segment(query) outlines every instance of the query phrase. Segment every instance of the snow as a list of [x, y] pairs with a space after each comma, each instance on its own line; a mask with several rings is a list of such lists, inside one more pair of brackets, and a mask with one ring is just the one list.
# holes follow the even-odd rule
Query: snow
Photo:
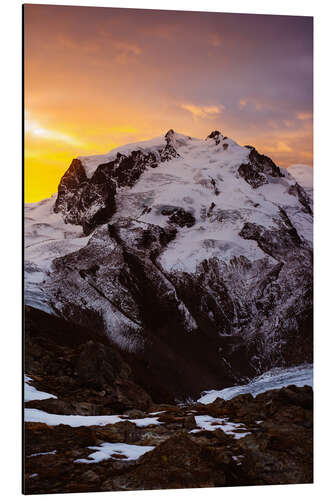
[[44, 455], [52, 455], [57, 453], [57, 450], [52, 450], [54, 451], [47, 452], [43, 452], [31, 454], [29, 457], [32, 457]]
[[[146, 453], [154, 449], [154, 446], [146, 446], [132, 445], [124, 443], [111, 443], [105, 442], [98, 446], [93, 446], [88, 448], [92, 450], [96, 450], [94, 453], [90, 454], [88, 459], [78, 459], [74, 462], [81, 463], [96, 463], [113, 458], [117, 460], [121, 460], [125, 461], [132, 460], [136, 460]], [[124, 455], [126, 458], [116, 457], [111, 457], [115, 454]]]
[[[167, 271], [181, 270], [195, 273], [197, 265], [205, 259], [214, 257], [228, 264], [233, 257], [243, 255], [252, 261], [268, 256], [258, 246], [255, 241], [245, 240], [238, 235], [246, 222], [256, 223], [268, 228], [272, 227], [274, 217], [279, 219], [279, 205], [291, 210], [298, 224], [298, 233], [309, 241], [312, 237], [312, 222], [303, 216], [302, 208], [296, 196], [288, 194], [288, 189], [295, 183], [295, 179], [284, 169], [285, 177], [270, 179], [269, 183], [254, 190], [238, 173], [239, 165], [248, 161], [249, 149], [241, 146], [230, 139], [225, 139], [218, 145], [212, 140], [190, 139], [178, 149], [181, 156], [160, 164], [155, 168], [144, 171], [137, 183], [131, 188], [123, 188], [118, 191], [116, 199], [117, 211], [111, 221], [130, 215], [136, 220], [165, 227], [168, 223], [168, 217], [161, 214], [164, 207], [181, 207], [195, 217], [196, 224], [189, 228], [183, 227], [157, 260], [160, 266]], [[223, 145], [229, 145], [225, 151]], [[151, 210], [145, 211], [145, 207]]]
[[24, 377], [24, 401], [26, 402], [38, 400], [43, 400], [52, 398], [56, 399], [58, 398], [54, 395], [44, 392], [37, 390], [37, 389], [28, 383], [32, 381], [32, 379], [31, 378], [26, 375]]
[[293, 164], [288, 168], [288, 172], [292, 175], [301, 186], [308, 190], [309, 189], [313, 190], [313, 168], [308, 165], [300, 164]]
[[232, 458], [235, 462], [236, 460], [236, 465], [238, 466], [242, 464], [242, 461], [241, 461], [244, 457], [244, 455], [240, 455], [236, 456], [232, 456]]
[[[276, 227], [280, 206], [285, 210], [300, 236], [307, 241], [312, 242], [312, 217], [305, 213], [297, 197], [288, 193], [291, 186], [295, 184], [295, 179], [305, 186], [312, 186], [312, 169], [304, 165], [292, 165], [289, 169], [280, 168], [285, 177], [271, 178], [269, 183], [254, 190], [238, 173], [239, 165], [247, 162], [250, 150], [227, 138], [223, 138], [218, 146], [213, 139], [203, 140], [189, 137], [182, 134], [175, 133], [168, 136], [180, 156], [158, 164], [157, 168], [147, 168], [133, 187], [119, 188], [116, 195], [117, 212], [111, 217], [111, 222], [129, 216], [140, 224], [153, 224], [163, 227], [168, 226], [169, 217], [162, 214], [165, 207], [179, 207], [195, 216], [195, 225], [179, 229], [175, 239], [170, 242], [157, 260], [157, 264], [166, 272], [178, 271], [195, 272], [199, 264], [206, 259], [215, 258], [228, 265], [233, 258], [243, 255], [252, 262], [263, 258], [271, 260], [259, 247], [256, 241], [243, 239], [238, 235], [246, 223], [254, 223], [270, 229]], [[52, 263], [55, 258], [71, 253], [87, 245], [90, 238], [83, 235], [81, 226], [65, 224], [61, 215], [53, 212], [55, 195], [50, 199], [25, 206], [25, 303], [54, 314], [44, 283], [52, 271]], [[157, 152], [166, 145], [165, 137], [161, 136], [147, 141], [129, 144], [112, 150], [105, 155], [85, 156], [79, 157], [88, 177], [92, 176], [98, 165], [113, 160], [118, 153], [128, 154], [134, 150]], [[115, 310], [106, 309], [105, 323], [109, 325], [110, 335], [118, 334], [117, 342], [123, 348], [130, 351], [139, 349], [141, 345], [137, 331], [139, 327]], [[190, 332], [195, 326], [188, 311], [184, 310]], [[121, 331], [132, 331], [133, 335], [122, 335]]]
[[162, 423], [157, 418], [145, 417], [147, 418], [135, 419], [128, 419], [129, 422], [135, 423], [136, 426], [141, 427], [145, 427], [151, 425], [161, 425]]
[[90, 179], [98, 166], [105, 163], [115, 160], [118, 153], [125, 155], [129, 154], [133, 151], [139, 150], [143, 152], [143, 153], [152, 151], [156, 151], [161, 148], [165, 147], [166, 144], [164, 136], [160, 136], [150, 140], [134, 143], [127, 144], [113, 149], [108, 153], [104, 154], [88, 156], [79, 156], [78, 158], [81, 162], [85, 170], [86, 176]]
[[25, 273], [24, 274], [24, 303], [50, 313], [54, 314], [54, 310], [50, 305], [47, 294], [43, 288], [43, 283], [47, 278], [52, 269], [52, 261], [56, 258], [60, 257], [80, 249], [88, 243], [90, 237], [84, 237], [81, 226], [74, 225], [65, 223], [61, 214], [56, 214], [53, 210], [56, 198], [55, 194], [51, 198], [35, 203], [26, 203], [24, 209], [24, 227], [25, 231], [24, 244]]
[[[215, 418], [208, 415], [199, 415], [195, 417], [197, 426], [202, 430], [213, 431], [217, 429], [221, 429], [226, 434], [231, 436], [236, 439], [239, 439], [246, 436], [246, 435], [250, 434], [244, 426], [244, 424], [231, 422], [227, 418], [223, 419], [219, 418]], [[189, 432], [192, 433], [196, 433], [201, 431], [199, 429], [195, 429]], [[238, 432], [243, 431], [245, 432]]]
[[228, 401], [237, 395], [250, 393], [254, 396], [272, 389], [276, 389], [290, 385], [295, 385], [299, 387], [302, 387], [306, 385], [313, 387], [313, 367], [309, 364], [305, 364], [299, 366], [285, 369], [275, 368], [251, 380], [248, 384], [226, 388], [222, 390], [213, 390], [204, 392], [202, 396], [197, 401], [203, 404], [208, 404], [214, 402], [218, 397]]
[[41, 410], [29, 408], [26, 408], [24, 420], [27, 422], [37, 422], [44, 423], [51, 426], [66, 425], [73, 427], [86, 426], [100, 426], [111, 425], [119, 422], [128, 421], [133, 423], [139, 427], [145, 427], [151, 425], [161, 425], [163, 422], [159, 422], [157, 417], [149, 417], [138, 419], [130, 419], [124, 418], [120, 415], [89, 416], [73, 415], [64, 415], [50, 414]]

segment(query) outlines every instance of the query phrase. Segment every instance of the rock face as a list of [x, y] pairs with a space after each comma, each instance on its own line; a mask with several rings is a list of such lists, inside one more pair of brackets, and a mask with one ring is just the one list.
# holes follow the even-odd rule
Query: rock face
[[248, 162], [241, 165], [238, 170], [239, 174], [255, 189], [263, 185], [269, 183], [269, 177], [284, 177], [284, 175], [278, 167], [274, 163], [270, 158], [264, 155], [259, 154], [255, 148], [251, 146], [246, 146], [250, 151], [248, 159]]
[[69, 223], [82, 225], [85, 234], [89, 234], [94, 227], [108, 220], [115, 211], [115, 204], [114, 199], [116, 191], [116, 185], [107, 169], [100, 168], [94, 174], [91, 180], [88, 180], [80, 160], [74, 159], [69, 168], [62, 178], [58, 188], [58, 194], [53, 211], [63, 213], [65, 222]]
[[[26, 276], [27, 304], [42, 304], [43, 309], [78, 326], [84, 326], [107, 338], [138, 365], [141, 378], [146, 383], [150, 376], [159, 381], [158, 395], [163, 390], [179, 399], [197, 395], [204, 389], [225, 387], [275, 366], [291, 365], [312, 360], [312, 200], [286, 169], [280, 168], [269, 158], [260, 154], [252, 147], [242, 147], [215, 130], [203, 141], [169, 131], [164, 137], [114, 150], [107, 155], [74, 159], [60, 183], [57, 198], [26, 208], [29, 246], [26, 251]], [[89, 346], [92, 364], [108, 357], [97, 347]], [[113, 371], [105, 364], [104, 381], [110, 380]]]
[[139, 384], [140, 375], [137, 367], [132, 369], [116, 348], [111, 346], [104, 336], [100, 337], [96, 332], [65, 321], [33, 308], [26, 307], [25, 314], [25, 371], [31, 374], [35, 385], [42, 390], [46, 388], [53, 391], [57, 398], [26, 403], [26, 407], [32, 407], [48, 412], [60, 414], [85, 415], [101, 415], [120, 412], [132, 409], [146, 410], [153, 404], [150, 396]]
[[111, 217], [116, 210], [115, 196], [117, 187], [132, 187], [140, 177], [146, 168], [156, 168], [159, 162], [167, 161], [178, 156], [174, 146], [174, 133], [171, 129], [165, 136], [166, 146], [153, 151], [143, 152], [139, 150], [133, 150], [130, 154], [125, 155], [118, 152], [115, 159], [98, 165], [91, 178], [87, 177], [84, 167], [79, 159], [74, 159], [69, 168], [62, 178], [58, 188], [58, 194], [54, 209], [55, 213], [62, 212], [65, 222], [82, 225], [85, 234], [89, 234], [96, 226], [105, 222]]

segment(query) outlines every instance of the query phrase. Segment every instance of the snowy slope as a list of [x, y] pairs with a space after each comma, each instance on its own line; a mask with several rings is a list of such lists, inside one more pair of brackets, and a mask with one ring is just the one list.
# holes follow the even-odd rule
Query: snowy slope
[[108, 153], [106, 154], [87, 156], [79, 156], [78, 158], [82, 163], [84, 167], [87, 177], [91, 178], [99, 165], [109, 162], [115, 159], [118, 153], [125, 155], [127, 155], [133, 151], [138, 150], [145, 152], [149, 152], [151, 151], [156, 152], [165, 145], [165, 140], [164, 135], [150, 140], [124, 145], [113, 149]]
[[54, 206], [56, 195], [36, 203], [26, 203], [24, 209], [24, 228], [25, 232], [24, 243], [24, 286], [25, 304], [41, 309], [47, 312], [54, 312], [50, 304], [46, 293], [43, 287], [43, 283], [47, 278], [52, 268], [52, 261], [56, 258], [77, 250], [81, 248], [87, 244], [89, 237], [84, 237], [81, 227], [64, 223], [63, 217], [59, 214], [54, 213]]
[[288, 193], [288, 189], [295, 184], [295, 180], [286, 169], [281, 169], [286, 176], [271, 184], [265, 184], [255, 190], [238, 175], [238, 167], [248, 160], [249, 149], [239, 145], [229, 138], [224, 139], [216, 146], [214, 139], [200, 140], [183, 136], [183, 143], [176, 149], [180, 156], [154, 169], [146, 170], [132, 189], [123, 188], [118, 192], [116, 200], [118, 209], [112, 220], [130, 215], [140, 221], [165, 227], [169, 219], [162, 214], [163, 209], [171, 207], [180, 207], [194, 216], [196, 223], [193, 227], [182, 229], [160, 258], [161, 265], [166, 269], [184, 269], [191, 272], [195, 271], [196, 265], [205, 259], [214, 256], [228, 262], [235, 256], [244, 255], [251, 260], [262, 258], [264, 254], [255, 242], [245, 240], [238, 235], [245, 222], [252, 222], [270, 228], [273, 217], [278, 217], [279, 207], [283, 206], [298, 226], [299, 234], [306, 240], [312, 240], [312, 217], [304, 213], [298, 199]]
[[288, 167], [288, 171], [305, 190], [310, 194], [312, 194], [313, 188], [313, 168], [308, 165], [300, 164], [294, 164]]
[[302, 365], [294, 367], [282, 369], [278, 368], [273, 369], [253, 379], [247, 384], [226, 388], [220, 391], [216, 390], [206, 391], [197, 401], [204, 404], [209, 404], [216, 400], [216, 398], [221, 398], [225, 400], [229, 400], [241, 394], [251, 394], [255, 397], [257, 395], [273, 389], [277, 389], [291, 385], [302, 387], [306, 385], [313, 387], [313, 365]]

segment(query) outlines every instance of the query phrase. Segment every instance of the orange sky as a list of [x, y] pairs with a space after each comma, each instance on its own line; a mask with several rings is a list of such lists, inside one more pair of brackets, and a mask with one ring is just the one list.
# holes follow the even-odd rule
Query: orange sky
[[74, 7], [25, 5], [25, 197], [28, 202], [41, 200], [56, 192], [58, 183], [73, 157], [89, 154], [104, 153], [119, 145], [147, 139], [164, 134], [171, 128], [195, 137], [205, 137], [215, 128], [242, 144], [252, 144], [283, 167], [298, 162], [312, 165], [312, 18], [201, 13]]

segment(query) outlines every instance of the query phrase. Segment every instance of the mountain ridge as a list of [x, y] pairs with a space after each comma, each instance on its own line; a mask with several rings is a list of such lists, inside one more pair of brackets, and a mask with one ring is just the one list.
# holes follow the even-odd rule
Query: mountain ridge
[[28, 305], [38, 307], [78, 324], [96, 328], [122, 349], [133, 353], [152, 366], [152, 371], [177, 397], [195, 394], [216, 384], [221, 387], [276, 366], [290, 365], [312, 360], [312, 198], [290, 174], [251, 146], [242, 146], [215, 130], [205, 140], [195, 139], [170, 130], [164, 137], [116, 149], [106, 155], [75, 158], [60, 182], [57, 197], [34, 207], [27, 207], [26, 292]]

